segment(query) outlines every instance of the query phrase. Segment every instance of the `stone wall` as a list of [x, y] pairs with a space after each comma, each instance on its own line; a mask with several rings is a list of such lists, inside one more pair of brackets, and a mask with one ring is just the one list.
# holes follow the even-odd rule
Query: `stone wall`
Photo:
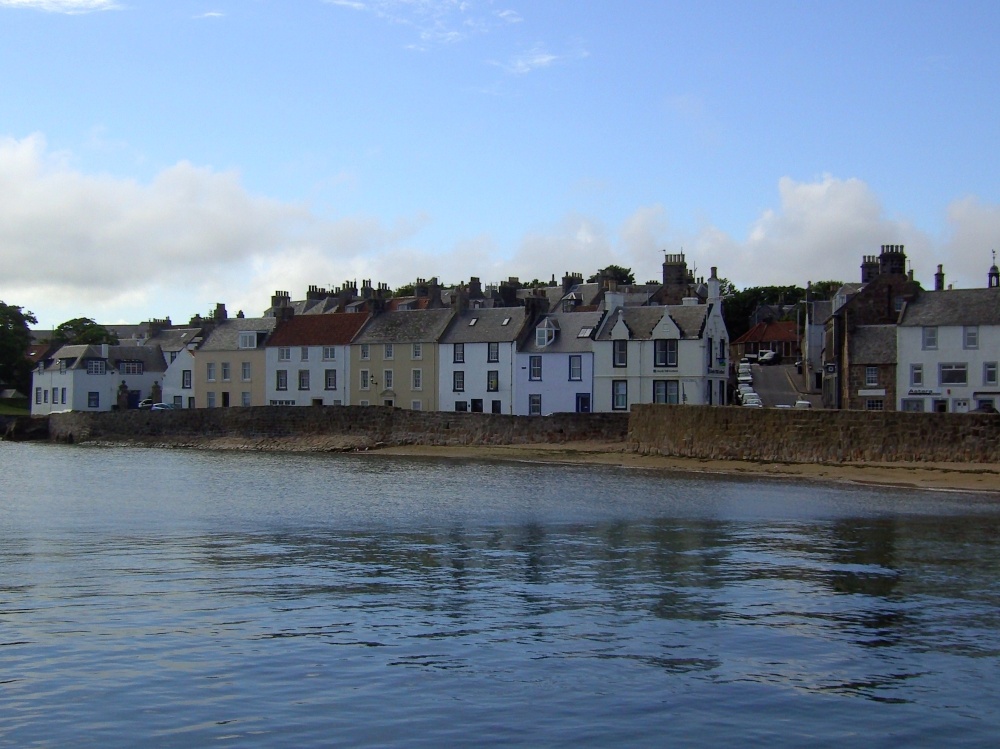
[[1000, 417], [995, 414], [876, 412], [836, 410], [721, 408], [690, 406], [643, 405], [633, 407], [629, 425], [628, 448], [641, 453], [688, 457], [798, 463], [887, 462], [950, 462], [995, 464], [1000, 462]]
[[267, 407], [191, 409], [173, 411], [69, 412], [49, 416], [49, 439], [65, 442], [139, 442], [151, 444], [194, 445], [210, 443], [221, 446], [267, 449], [346, 450], [385, 445], [440, 445], [557, 443], [584, 440], [624, 442], [628, 427], [628, 414], [555, 414], [543, 417], [510, 416], [478, 413], [424, 412], [382, 407]]

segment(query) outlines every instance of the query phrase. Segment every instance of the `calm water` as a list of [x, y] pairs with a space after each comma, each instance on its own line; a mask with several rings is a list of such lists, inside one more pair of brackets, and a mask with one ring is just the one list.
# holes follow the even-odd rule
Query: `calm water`
[[1000, 729], [1000, 502], [990, 497], [586, 468], [355, 456], [312, 456], [86, 448], [0, 443], [0, 746], [205, 746], [274, 747], [351, 746], [697, 746], [837, 747], [994, 746]]

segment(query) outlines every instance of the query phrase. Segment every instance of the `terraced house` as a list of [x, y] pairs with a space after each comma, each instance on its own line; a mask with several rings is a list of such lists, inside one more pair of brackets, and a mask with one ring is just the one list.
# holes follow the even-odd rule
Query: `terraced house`
[[223, 309], [215, 316], [219, 322], [207, 336], [201, 346], [194, 351], [194, 386], [196, 407], [203, 408], [265, 405], [266, 358], [264, 346], [277, 321], [274, 317], [251, 318], [238, 317], [228, 320]]
[[375, 314], [362, 329], [351, 344], [350, 363], [350, 398], [352, 404], [393, 406], [416, 410], [439, 410], [438, 385], [439, 378], [438, 351], [439, 341], [455, 313], [451, 308], [390, 311]]

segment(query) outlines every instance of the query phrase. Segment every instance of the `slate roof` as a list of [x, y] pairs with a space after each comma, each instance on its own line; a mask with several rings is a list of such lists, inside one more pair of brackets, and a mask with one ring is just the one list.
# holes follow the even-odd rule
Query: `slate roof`
[[436, 309], [432, 310], [409, 310], [384, 312], [373, 317], [352, 342], [356, 344], [361, 343], [375, 344], [384, 343], [396, 343], [401, 344], [414, 343], [437, 342], [447, 327], [454, 313], [453, 309]]
[[612, 340], [611, 331], [617, 321], [620, 311], [633, 340], [648, 340], [652, 338], [653, 330], [665, 315], [669, 316], [678, 327], [683, 339], [696, 339], [701, 337], [711, 306], [706, 304], [680, 305], [620, 308], [610, 313], [596, 340]]
[[249, 318], [237, 318], [229, 319], [219, 324], [208, 336], [204, 342], [199, 348], [200, 351], [222, 351], [239, 349], [239, 332], [250, 331], [266, 334], [270, 333], [275, 327], [277, 320], [271, 317]]
[[545, 315], [532, 329], [536, 329], [546, 320], [550, 321], [557, 330], [555, 338], [549, 345], [542, 347], [536, 345], [534, 335], [528, 336], [519, 350], [524, 353], [571, 353], [588, 352], [592, 350], [592, 339], [590, 335], [580, 338], [580, 333], [583, 328], [589, 328], [596, 329], [605, 313], [599, 312], [556, 312]]
[[199, 341], [202, 335], [202, 329], [199, 327], [191, 328], [177, 328], [165, 329], [145, 342], [145, 346], [159, 346], [164, 352], [175, 352], [183, 350], [189, 346], [193, 341]]
[[[517, 339], [527, 321], [527, 315], [525, 307], [514, 307], [512, 308], [486, 308], [467, 310], [455, 316], [439, 342], [443, 343], [511, 342]], [[509, 321], [506, 325], [502, 324], [505, 320]], [[470, 324], [474, 319], [476, 324]]]
[[956, 289], [940, 291], [921, 291], [916, 299], [905, 304], [899, 324], [903, 326], [954, 326], [977, 325], [1000, 325], [1000, 288], [981, 288], [977, 289]]
[[146, 372], [162, 372], [166, 370], [166, 362], [160, 348], [156, 346], [134, 345], [108, 345], [106, 358], [102, 352], [102, 345], [67, 345], [58, 349], [49, 367], [58, 369], [60, 360], [72, 360], [67, 365], [67, 369], [86, 369], [86, 360], [99, 359], [106, 360], [113, 368], [118, 361], [135, 361], [142, 362]]
[[331, 314], [301, 316], [279, 321], [265, 347], [314, 346], [329, 346], [350, 344], [359, 331], [369, 319], [369, 315], [358, 313], [329, 313]]
[[897, 360], [896, 325], [860, 325], [855, 328], [849, 340], [850, 356], [851, 365], [895, 364]]

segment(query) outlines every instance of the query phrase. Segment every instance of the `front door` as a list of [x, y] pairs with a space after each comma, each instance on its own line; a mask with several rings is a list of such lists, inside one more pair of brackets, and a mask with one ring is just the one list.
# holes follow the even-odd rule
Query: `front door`
[[578, 393], [576, 396], [576, 413], [590, 413], [591, 409], [591, 397], [589, 393]]

